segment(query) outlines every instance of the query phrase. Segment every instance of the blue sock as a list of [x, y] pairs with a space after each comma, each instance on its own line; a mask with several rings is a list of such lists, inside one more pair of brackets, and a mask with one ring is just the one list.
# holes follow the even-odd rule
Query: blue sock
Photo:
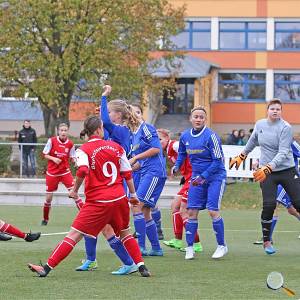
[[224, 233], [224, 224], [223, 220], [221, 216], [220, 216], [217, 218], [212, 220], [213, 225], [213, 229], [215, 233], [217, 242], [218, 245], [222, 245], [225, 246]]
[[113, 236], [107, 240], [110, 246], [125, 266], [126, 265], [131, 265], [134, 263], [132, 259], [129, 255], [127, 251], [124, 246], [120, 240], [121, 239], [116, 238], [116, 236]]
[[156, 225], [157, 229], [157, 231], [161, 231], [162, 230], [161, 225], [161, 212], [158, 207], [154, 208], [151, 212], [152, 219], [153, 219]]
[[149, 240], [151, 244], [153, 250], [161, 250], [161, 249], [158, 238], [157, 230], [156, 225], [153, 219], [151, 219], [146, 222], [146, 233]]
[[270, 241], [272, 241], [272, 235], [278, 220], [278, 216], [273, 216], [271, 227], [270, 234]]
[[188, 247], [193, 246], [195, 238], [196, 233], [198, 228], [198, 219], [188, 219], [188, 220], [185, 226], [186, 236], [186, 242]]
[[94, 261], [96, 260], [96, 253], [97, 239], [92, 238], [87, 236], [84, 236], [85, 241], [86, 257], [87, 260]]
[[138, 243], [140, 247], [145, 249], [146, 228], [146, 223], [145, 221], [144, 214], [142, 213], [138, 213], [133, 215], [134, 219], [134, 224], [135, 230], [137, 234], [138, 239]]

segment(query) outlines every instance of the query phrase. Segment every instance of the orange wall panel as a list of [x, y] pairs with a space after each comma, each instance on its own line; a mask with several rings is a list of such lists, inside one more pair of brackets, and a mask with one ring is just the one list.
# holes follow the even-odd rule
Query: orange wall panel
[[266, 17], [268, 15], [267, 12], [268, 4], [268, 0], [257, 0], [257, 17]]
[[211, 51], [207, 52], [190, 52], [189, 54], [195, 57], [198, 57], [209, 61], [216, 64], [221, 68], [231, 68], [229, 69], [239, 68], [243, 69], [244, 68], [255, 68], [256, 66], [256, 53], [254, 52], [236, 52]]
[[212, 123], [248, 123], [254, 123], [255, 117], [255, 104], [253, 103], [220, 103], [215, 102], [213, 103], [212, 104]]
[[227, 17], [256, 17], [257, 13], [257, 0], [203, 0], [168, 0], [174, 7], [180, 7], [186, 4], [186, 16], [191, 17]]
[[300, 67], [300, 53], [298, 52], [279, 52], [276, 51], [272, 52], [268, 52], [267, 63], [267, 67], [273, 69], [299, 69]]
[[267, 2], [267, 6], [268, 16], [271, 17], [299, 17], [300, 5], [300, 1], [298, 0], [268, 0]]
[[96, 104], [92, 102], [72, 102], [70, 106], [69, 117], [71, 121], [81, 121], [85, 120], [88, 116], [94, 114], [95, 112]]
[[283, 118], [288, 122], [292, 124], [300, 124], [300, 103], [296, 104], [297, 103], [284, 103], [283, 106]]

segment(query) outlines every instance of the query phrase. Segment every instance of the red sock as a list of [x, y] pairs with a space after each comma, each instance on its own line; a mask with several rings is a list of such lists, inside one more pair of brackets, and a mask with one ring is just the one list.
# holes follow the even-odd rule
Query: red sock
[[84, 203], [83, 202], [81, 198], [77, 198], [79, 199], [75, 200], [75, 203], [79, 211], [81, 208], [82, 208]]
[[[196, 243], [200, 242], [200, 240], [198, 232], [196, 232], [195, 239], [194, 238], [194, 243]], [[188, 220], [189, 219], [184, 219], [183, 221], [184, 227], [185, 227]]]
[[131, 234], [130, 234], [126, 236], [121, 240], [124, 246], [129, 254], [132, 258], [135, 264], [140, 264], [144, 262], [144, 261], [142, 258], [141, 252], [139, 248], [138, 244]]
[[44, 202], [43, 213], [43, 219], [47, 221], [49, 220], [49, 214], [51, 207], [51, 202], [47, 203], [49, 202]]
[[5, 224], [0, 228], [0, 232], [6, 233], [20, 238], [24, 239], [26, 235], [25, 233], [21, 231], [17, 228], [7, 223], [3, 223]]
[[64, 240], [59, 243], [53, 251], [48, 259], [48, 261], [47, 263], [50, 268], [54, 268], [55, 267], [65, 258], [70, 254], [74, 247], [75, 247], [76, 243], [75, 241], [67, 237], [65, 237]]
[[174, 234], [176, 239], [182, 239], [183, 231], [183, 220], [180, 214], [181, 213], [177, 211], [172, 214], [173, 228]]

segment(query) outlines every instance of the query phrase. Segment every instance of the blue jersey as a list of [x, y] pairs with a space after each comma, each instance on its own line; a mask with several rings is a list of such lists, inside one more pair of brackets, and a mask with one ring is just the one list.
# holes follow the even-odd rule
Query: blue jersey
[[218, 135], [213, 131], [205, 126], [200, 132], [193, 129], [189, 129], [183, 132], [180, 138], [179, 144], [178, 157], [175, 165], [178, 170], [188, 155], [190, 160], [192, 168], [192, 177], [200, 176], [208, 181], [215, 180], [223, 180], [226, 176], [226, 172], [224, 164], [224, 155], [222, 150], [221, 141]]
[[106, 96], [102, 96], [101, 101], [101, 107], [100, 116], [103, 122], [103, 126], [109, 137], [108, 139], [109, 139], [117, 143], [123, 147], [126, 153], [127, 157], [130, 157], [131, 151], [131, 142], [132, 136], [131, 132], [127, 126], [119, 125], [113, 123], [110, 119], [108, 110], [107, 105], [107, 100]]
[[299, 167], [300, 151], [300, 145], [294, 140], [291, 145], [292, 153], [293, 151], [293, 156], [295, 164], [296, 169], [298, 174], [299, 174]]
[[141, 175], [147, 174], [151, 174], [158, 177], [167, 177], [166, 170], [165, 162], [162, 149], [158, 135], [155, 128], [151, 125], [143, 122], [137, 130], [133, 135], [132, 142], [132, 155], [134, 156], [144, 152], [152, 148], [159, 148], [160, 152], [156, 155], [144, 159], [138, 160], [141, 166], [140, 171]]

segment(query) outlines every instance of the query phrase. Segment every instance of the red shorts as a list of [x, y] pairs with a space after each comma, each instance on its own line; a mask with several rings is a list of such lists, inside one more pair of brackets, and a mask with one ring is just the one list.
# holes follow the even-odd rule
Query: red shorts
[[71, 173], [67, 173], [67, 174], [59, 176], [54, 176], [46, 175], [46, 192], [53, 192], [57, 190], [58, 189], [58, 185], [61, 181], [69, 191], [74, 185], [74, 181], [73, 177]]
[[190, 184], [190, 180], [187, 180], [184, 184], [180, 190], [177, 194], [177, 195], [181, 196], [182, 201], [186, 203], [187, 203], [188, 193], [189, 188]]
[[101, 231], [107, 224], [111, 225], [116, 235], [119, 236], [121, 231], [125, 230], [129, 228], [130, 215], [130, 211], [127, 196], [119, 200], [112, 202], [94, 202], [96, 203], [86, 202], [77, 215], [71, 227], [73, 229], [83, 234], [96, 238]]

